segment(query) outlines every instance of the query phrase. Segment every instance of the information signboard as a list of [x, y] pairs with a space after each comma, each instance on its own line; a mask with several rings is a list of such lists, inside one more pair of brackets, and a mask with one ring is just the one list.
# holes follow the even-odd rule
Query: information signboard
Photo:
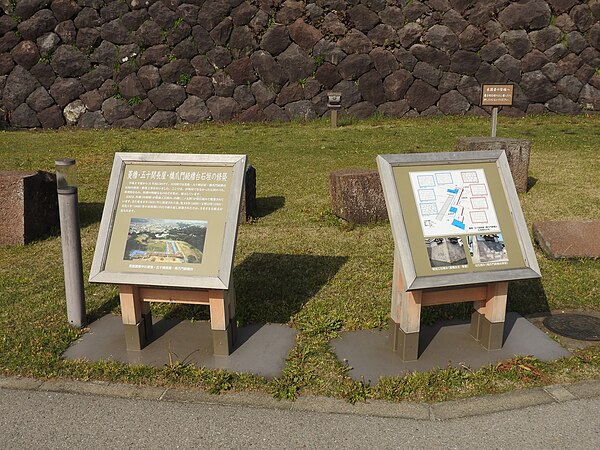
[[463, 285], [541, 277], [504, 151], [494, 151], [392, 155], [380, 155], [377, 159], [389, 216], [407, 290]]
[[90, 276], [92, 282], [195, 288], [228, 289], [231, 274], [243, 183], [246, 166], [246, 157], [242, 155], [201, 155], [134, 153], [116, 153], [113, 166]]
[[512, 106], [513, 102], [514, 88], [513, 84], [484, 84], [482, 87], [482, 91], [481, 106]]

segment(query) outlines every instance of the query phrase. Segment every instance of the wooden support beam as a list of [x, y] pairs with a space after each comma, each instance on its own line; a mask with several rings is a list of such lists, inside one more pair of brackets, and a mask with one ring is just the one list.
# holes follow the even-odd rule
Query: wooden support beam
[[470, 334], [488, 350], [494, 350], [502, 347], [503, 333], [507, 299], [508, 282], [496, 282], [477, 285], [446, 288], [406, 291], [402, 274], [399, 253], [395, 250], [394, 259], [390, 331], [392, 347], [404, 361], [416, 360], [418, 353], [418, 345], [420, 326], [421, 307], [472, 301], [476, 310], [472, 317]]
[[145, 302], [162, 302], [171, 303], [194, 304], [202, 304], [209, 305], [209, 290], [197, 290], [167, 289], [159, 288], [139, 287], [140, 295]]
[[488, 297], [488, 287], [485, 285], [473, 286], [439, 290], [424, 290], [422, 297], [422, 305], [426, 306], [447, 304], [470, 301], [486, 300]]
[[229, 305], [224, 290], [209, 290], [210, 313], [211, 327], [212, 330], [227, 330], [229, 325]]
[[394, 253], [394, 263], [391, 317], [394, 322], [398, 324], [401, 330], [405, 333], [418, 333], [420, 328], [421, 303], [422, 291], [406, 291], [401, 270], [399, 254], [396, 250]]
[[124, 324], [134, 325], [139, 324], [142, 318], [143, 308], [142, 301], [139, 294], [139, 290], [138, 286], [132, 285], [119, 285], [119, 294], [121, 306], [122, 320]]
[[150, 312], [149, 304], [143, 302], [137, 285], [119, 285], [119, 292], [124, 329], [125, 341], [127, 350], [140, 350], [145, 346], [152, 335], [152, 320]]
[[235, 290], [232, 285], [229, 290], [205, 289], [172, 289], [153, 287], [141, 287], [133, 285], [120, 285], [119, 288], [123, 321], [125, 328], [125, 337], [128, 350], [139, 350], [144, 347], [152, 334], [152, 321], [149, 302], [159, 302], [193, 304], [203, 304], [210, 307], [211, 328], [213, 332], [213, 339], [214, 351], [216, 355], [230, 355], [236, 335], [235, 312]]
[[472, 316], [470, 331], [472, 336], [481, 343], [482, 346], [488, 350], [496, 350], [502, 348], [507, 298], [508, 282], [489, 283], [486, 287], [486, 299], [474, 303], [475, 311]]
[[486, 319], [492, 323], [505, 322], [505, 317], [507, 301], [508, 282], [497, 282], [488, 284], [488, 292], [484, 316], [485, 314]]
[[399, 324], [402, 331], [406, 333], [414, 333], [420, 331], [420, 321], [422, 301], [422, 291], [418, 290], [417, 291], [403, 292], [400, 296], [400, 320]]

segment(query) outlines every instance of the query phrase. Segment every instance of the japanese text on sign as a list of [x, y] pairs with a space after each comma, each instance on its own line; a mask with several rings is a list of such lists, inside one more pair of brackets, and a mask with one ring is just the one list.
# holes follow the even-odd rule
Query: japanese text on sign
[[513, 94], [514, 92], [513, 85], [482, 85], [482, 97], [481, 106], [511, 106], [513, 102]]
[[172, 171], [128, 170], [126, 174], [127, 182], [123, 188], [123, 195], [120, 207], [120, 213], [132, 213], [137, 209], [153, 209], [183, 211], [223, 211], [224, 205], [224, 195], [228, 176], [227, 172], [181, 171]]

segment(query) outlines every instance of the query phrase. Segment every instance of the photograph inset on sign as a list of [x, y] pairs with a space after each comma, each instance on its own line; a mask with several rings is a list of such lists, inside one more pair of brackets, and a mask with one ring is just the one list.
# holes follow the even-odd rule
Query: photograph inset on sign
[[431, 267], [434, 269], [443, 267], [452, 268], [465, 267], [468, 263], [462, 239], [459, 237], [448, 237], [444, 238], [425, 239], [425, 243]]
[[486, 234], [484, 235], [468, 236], [467, 239], [469, 250], [474, 264], [491, 263], [504, 263], [508, 262], [508, 256], [502, 235], [503, 234]]
[[173, 263], [185, 263], [200, 264], [202, 261], [208, 221], [190, 220], [131, 218], [123, 260], [130, 260]]

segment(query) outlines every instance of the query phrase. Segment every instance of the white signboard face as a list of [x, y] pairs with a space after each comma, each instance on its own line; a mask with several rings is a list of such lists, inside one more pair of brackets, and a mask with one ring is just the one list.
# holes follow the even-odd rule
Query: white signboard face
[[495, 211], [488, 184], [483, 169], [474, 168], [467, 170], [418, 171], [409, 173], [411, 185], [424, 238], [480, 233], [484, 234], [489, 233], [500, 232], [499, 222]]

